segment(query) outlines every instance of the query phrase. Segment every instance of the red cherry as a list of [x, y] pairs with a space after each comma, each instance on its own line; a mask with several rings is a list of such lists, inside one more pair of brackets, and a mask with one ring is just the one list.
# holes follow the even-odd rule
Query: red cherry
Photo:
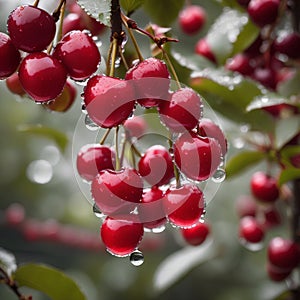
[[240, 218], [247, 216], [255, 217], [257, 212], [257, 205], [254, 199], [250, 196], [246, 195], [242, 195], [237, 199], [236, 206], [237, 213]]
[[144, 134], [145, 133], [147, 128], [147, 124], [145, 120], [142, 116], [134, 116], [134, 117], [127, 119], [123, 124], [127, 135], [130, 137], [141, 138]]
[[180, 12], [179, 17], [179, 24], [183, 32], [187, 34], [194, 34], [201, 30], [204, 25], [206, 21], [206, 13], [204, 9], [200, 6], [196, 5], [189, 5]]
[[22, 86], [20, 82], [18, 73], [15, 73], [6, 79], [6, 85], [8, 89], [9, 89], [11, 93], [16, 94], [20, 96], [22, 96], [26, 95], [26, 93]]
[[258, 36], [252, 44], [245, 50], [245, 54], [253, 58], [254, 58], [262, 54], [261, 50], [260, 50], [263, 43], [263, 39], [260, 34]]
[[41, 238], [41, 222], [39, 222], [35, 220], [27, 220], [29, 221], [25, 221], [22, 227], [22, 232], [26, 240], [31, 241], [35, 241]]
[[252, 176], [250, 184], [252, 193], [259, 201], [264, 202], [274, 202], [278, 199], [279, 195], [279, 190], [277, 184], [276, 179], [270, 176], [263, 172], [257, 172], [252, 175]]
[[243, 6], [247, 7], [250, 1], [251, 0], [237, 0], [238, 3], [242, 6]]
[[120, 220], [107, 217], [103, 223], [101, 227], [101, 236], [102, 240], [106, 247], [109, 252], [117, 256], [126, 256], [133, 252], [137, 247], [142, 239], [143, 235], [143, 226], [141, 223], [137, 223], [131, 220]]
[[110, 128], [118, 125], [128, 118], [134, 109], [135, 101], [135, 94], [132, 85], [127, 81], [116, 78], [97, 75], [91, 78], [90, 78], [84, 90], [84, 100], [89, 116], [95, 123], [104, 128]]
[[291, 162], [294, 167], [299, 168], [300, 168], [300, 154], [295, 154], [297, 155], [292, 156], [290, 159]]
[[267, 68], [256, 68], [254, 71], [253, 75], [253, 79], [257, 81], [266, 87], [272, 90], [275, 90], [277, 85], [276, 74], [273, 69]]
[[206, 239], [210, 232], [210, 228], [208, 224], [206, 223], [199, 223], [194, 226], [190, 228], [183, 228], [181, 229], [181, 233], [185, 241], [189, 244], [195, 246], [201, 245]]
[[110, 148], [103, 145], [96, 144], [92, 145], [86, 145], [81, 148], [77, 156], [77, 170], [80, 176], [86, 180], [89, 181], [93, 180], [100, 171], [107, 169], [114, 169], [115, 163], [115, 152]]
[[261, 226], [254, 217], [248, 216], [244, 217], [240, 220], [239, 229], [239, 237], [250, 243], [259, 243], [263, 240], [264, 236], [264, 232]]
[[57, 44], [53, 53], [53, 56], [59, 60], [66, 68], [71, 78], [75, 80], [84, 80], [90, 77], [94, 73], [96, 72], [101, 59], [100, 53], [97, 46], [92, 38], [87, 34], [79, 30], [75, 30], [68, 33], [63, 37], [61, 41]]
[[280, 39], [277, 39], [274, 44], [274, 47], [277, 52], [284, 54], [293, 59], [299, 59], [300, 57], [300, 34], [296, 32], [294, 32], [287, 35]]
[[21, 204], [17, 203], [14, 203], [10, 205], [9, 206], [5, 211], [5, 220], [7, 223], [8, 224], [12, 226], [17, 226], [21, 224], [25, 219], [25, 210], [23, 206]]
[[219, 143], [214, 139], [205, 137], [201, 137], [194, 133], [185, 133], [176, 140], [174, 144], [174, 155], [175, 161], [179, 169], [189, 178], [195, 180], [202, 181], [207, 179], [214, 174], [221, 162], [221, 149]]
[[219, 126], [211, 120], [206, 118], [203, 118], [198, 125], [198, 134], [203, 137], [208, 137], [213, 138], [217, 140], [220, 146], [222, 151], [222, 154], [224, 157], [227, 151], [227, 141], [225, 137], [223, 132]]
[[254, 23], [255, 23], [259, 26], [262, 27], [266, 25], [274, 23], [278, 15], [279, 8], [280, 2], [279, 0], [251, 0], [248, 6], [248, 13]]
[[212, 62], [216, 63], [216, 58], [212, 51], [210, 46], [207, 41], [206, 38], [201, 38], [196, 44], [195, 49], [195, 53], [205, 57], [206, 58]]
[[146, 150], [146, 151], [140, 160], [138, 164], [138, 170], [141, 175], [151, 186], [156, 185], [158, 186], [166, 184], [174, 177], [174, 166], [172, 161], [172, 157], [166, 148], [160, 145], [154, 145]]
[[19, 6], [11, 13], [8, 19], [7, 24], [7, 28], [12, 41], [17, 48], [24, 51], [29, 52], [38, 52], [44, 50], [52, 42], [55, 35], [56, 27], [54, 19], [49, 13], [37, 7], [33, 6]]
[[185, 228], [190, 227], [198, 223], [200, 219], [204, 212], [205, 203], [204, 196], [202, 192], [196, 185], [190, 184], [186, 184], [179, 188], [172, 187], [168, 189], [163, 199], [164, 201], [164, 207], [167, 214], [170, 222], [177, 226]]
[[159, 114], [160, 118], [165, 125], [170, 129], [176, 132], [183, 132], [187, 130], [190, 130], [196, 127], [202, 114], [202, 109], [203, 105], [200, 96], [196, 92], [189, 88], [182, 88], [171, 94], [168, 101], [162, 101], [159, 106]]
[[269, 263], [267, 265], [267, 272], [270, 279], [276, 282], [279, 282], [284, 280], [288, 278], [291, 273], [291, 270], [286, 270], [278, 268]]
[[127, 80], [132, 80], [133, 85], [135, 86], [137, 102], [141, 105], [147, 108], [157, 106], [162, 100], [166, 100], [168, 97], [168, 93], [170, 82], [170, 75], [167, 68], [166, 64], [161, 60], [154, 58], [149, 58], [140, 62], [127, 71], [125, 78]]
[[14, 73], [19, 65], [21, 59], [19, 51], [16, 49], [9, 36], [1, 32], [0, 33], [0, 58], [1, 56], [0, 65], [0, 80], [4, 79], [8, 77]]
[[65, 86], [61, 94], [55, 99], [49, 103], [44, 103], [44, 107], [51, 111], [61, 112], [65, 112], [71, 107], [75, 100], [77, 92], [75, 86], [69, 81], [67, 81]]
[[85, 28], [82, 23], [82, 19], [80, 15], [76, 13], [70, 13], [64, 18], [63, 22], [62, 33], [64, 35], [74, 30], [79, 30], [81, 31], [85, 29]]
[[280, 213], [276, 208], [275, 206], [271, 206], [271, 207], [265, 209], [263, 213], [264, 213], [264, 221], [262, 225], [266, 231], [267, 230], [270, 229], [281, 224], [281, 217]]
[[288, 114], [294, 114], [298, 112], [298, 108], [295, 106], [290, 105], [285, 103], [281, 103], [283, 104], [279, 104], [270, 106], [267, 106], [262, 108], [273, 116], [273, 117], [278, 118]]
[[234, 72], [237, 72], [243, 75], [251, 75], [253, 72], [253, 66], [252, 66], [249, 58], [246, 54], [240, 53], [236, 55], [228, 60], [227, 61], [225, 67], [225, 68]]
[[118, 214], [127, 214], [134, 210], [137, 204], [141, 202], [143, 191], [143, 183], [141, 177], [136, 170], [128, 168], [124, 168], [119, 171], [109, 170], [104, 170], [99, 173], [92, 181], [91, 190], [92, 196], [100, 210], [103, 213], [110, 216]]
[[299, 249], [297, 246], [297, 244], [290, 240], [284, 239], [280, 237], [274, 237], [270, 242], [268, 246], [268, 258], [271, 264], [277, 267], [282, 269], [286, 269], [286, 271], [290, 270], [294, 268], [299, 264], [300, 258], [299, 253], [300, 255]]
[[36, 53], [32, 53], [26, 56], [21, 63], [19, 70], [19, 78], [22, 85], [24, 89], [35, 101], [40, 102], [46, 102], [55, 99], [63, 90], [64, 86], [66, 82], [67, 74], [65, 69], [58, 60], [42, 52], [38, 52]]
[[154, 185], [150, 190], [143, 192], [142, 203], [139, 207], [139, 217], [145, 228], [152, 229], [160, 227], [164, 225], [167, 221], [163, 207], [163, 202], [164, 192], [160, 189]]

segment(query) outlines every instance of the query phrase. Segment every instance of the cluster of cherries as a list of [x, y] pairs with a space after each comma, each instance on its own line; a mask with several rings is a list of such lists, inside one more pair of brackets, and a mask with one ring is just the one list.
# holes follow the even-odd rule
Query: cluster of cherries
[[[124, 131], [124, 142], [131, 146], [131, 155], [138, 158], [138, 162], [120, 159], [118, 145], [113, 147], [103, 144], [84, 145], [77, 156], [77, 169], [80, 176], [90, 184], [91, 194], [95, 204], [94, 210], [102, 216], [101, 237], [108, 251], [117, 256], [141, 257], [141, 253], [137, 249], [145, 231], [161, 232], [168, 222], [181, 229], [182, 235], [187, 242], [193, 245], [202, 244], [209, 232], [209, 227], [202, 219], [205, 212], [205, 202], [204, 195], [198, 184], [209, 179], [219, 170], [227, 150], [227, 143], [223, 133], [219, 126], [209, 119], [202, 118], [203, 103], [201, 97], [190, 88], [182, 87], [174, 91], [170, 91], [170, 76], [167, 66], [162, 60], [152, 57], [138, 62], [127, 71], [124, 79], [99, 74], [90, 78], [85, 86], [83, 96], [86, 112], [92, 121], [100, 127], [110, 129], [116, 126], [116, 134], [121, 126]], [[141, 154], [138, 145], [146, 131], [146, 125], [141, 116], [132, 116], [137, 104], [146, 109], [151, 108], [157, 111], [158, 118], [170, 132], [170, 137], [166, 138], [170, 145], [168, 148], [160, 144], [154, 144]]]

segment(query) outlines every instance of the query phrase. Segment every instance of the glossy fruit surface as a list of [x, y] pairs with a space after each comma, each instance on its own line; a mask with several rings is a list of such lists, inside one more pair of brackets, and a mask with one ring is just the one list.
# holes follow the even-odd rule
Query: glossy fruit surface
[[76, 163], [78, 172], [81, 177], [88, 181], [93, 180], [100, 171], [107, 169], [114, 169], [115, 163], [115, 153], [112, 149], [104, 145], [95, 144], [91, 145], [86, 145], [82, 147], [78, 154]]
[[136, 249], [142, 239], [144, 231], [143, 230], [143, 225], [130, 220], [120, 220], [107, 217], [103, 223], [101, 227], [101, 236], [102, 240], [106, 247], [109, 252], [117, 256], [127, 256]]
[[127, 81], [116, 78], [101, 75], [97, 75], [91, 78], [90, 78], [84, 90], [84, 101], [87, 110], [90, 117], [95, 123], [104, 128], [110, 128], [118, 125], [127, 119], [133, 111], [135, 103], [135, 93], [131, 84]]
[[152, 186], [156, 185], [158, 186], [166, 184], [174, 177], [174, 168], [171, 155], [166, 148], [160, 145], [154, 145], [146, 150], [145, 154], [141, 158], [138, 164], [138, 168], [139, 172], [144, 179]]
[[253, 73], [253, 79], [257, 81], [266, 87], [272, 90], [275, 90], [277, 82], [276, 79], [276, 74], [273, 69], [267, 68], [256, 68]]
[[163, 100], [168, 99], [168, 93], [170, 82], [170, 75], [166, 65], [163, 61], [152, 57], [144, 60], [145, 61], [140, 62], [127, 71], [124, 79], [132, 81], [136, 91], [136, 98], [138, 103], [143, 106], [148, 108], [156, 106]]
[[196, 5], [189, 5], [182, 10], [179, 15], [179, 24], [183, 32], [187, 34], [194, 34], [201, 30], [206, 20], [206, 13], [204, 9], [200, 6]]
[[5, 80], [7, 88], [9, 89], [11, 93], [16, 94], [20, 96], [22, 96], [26, 95], [26, 93], [22, 86], [20, 82], [18, 73], [16, 72], [10, 76]]
[[32, 53], [26, 56], [21, 63], [19, 70], [19, 78], [22, 85], [24, 89], [35, 101], [40, 102], [46, 102], [55, 99], [63, 90], [67, 77], [67, 73], [65, 69], [60, 62], [51, 56], [43, 52], [38, 52], [36, 53]]
[[91, 190], [92, 196], [95, 201], [101, 212], [108, 215], [125, 214], [129, 213], [135, 208], [136, 204], [141, 202], [143, 191], [143, 183], [141, 177], [136, 170], [129, 168], [124, 168], [118, 171], [110, 170], [104, 170], [99, 173], [92, 181]]
[[216, 58], [213, 52], [212, 51], [210, 46], [205, 38], [201, 38], [196, 44], [195, 49], [195, 53], [205, 57], [206, 58], [211, 61], [215, 63], [216, 63]]
[[277, 184], [276, 179], [270, 176], [263, 172], [257, 172], [252, 175], [251, 182], [250, 182], [252, 194], [259, 200], [263, 202], [274, 202], [278, 199], [279, 195], [279, 190]]
[[295, 32], [287, 35], [280, 39], [275, 40], [274, 49], [280, 53], [287, 55], [289, 58], [296, 59], [300, 58], [300, 34]]
[[291, 270], [285, 270], [272, 265], [273, 264], [267, 263], [267, 273], [270, 279], [276, 282], [280, 282], [286, 279], [290, 276], [291, 272]]
[[210, 232], [210, 229], [208, 224], [206, 223], [199, 223], [194, 226], [190, 228], [185, 228], [181, 229], [181, 232], [182, 236], [187, 243], [191, 245], [196, 246], [201, 245], [206, 239]]
[[229, 59], [226, 63], [225, 68], [232, 71], [237, 72], [243, 75], [251, 75], [253, 71], [253, 66], [251, 65], [249, 57], [246, 54], [240, 53]]
[[164, 207], [169, 220], [173, 224], [177, 226], [185, 228], [190, 227], [198, 223], [204, 211], [205, 203], [204, 196], [201, 190], [196, 186], [192, 184], [186, 184], [179, 188], [172, 187], [168, 189], [165, 195], [164, 200]]
[[84, 80], [91, 76], [92, 74], [96, 72], [101, 59], [100, 53], [97, 46], [90, 35], [78, 30], [67, 33], [57, 45], [52, 55], [56, 58], [64, 65], [67, 70], [70, 77], [75, 80]]
[[247, 217], [243, 217], [240, 221], [239, 228], [239, 237], [250, 243], [259, 243], [263, 240], [264, 236], [264, 232], [262, 228], [255, 218], [249, 216], [245, 216]]
[[124, 125], [123, 123], [127, 135], [132, 138], [133, 137], [138, 139], [142, 137], [145, 133], [147, 128], [147, 124], [145, 119], [141, 116], [135, 116], [126, 120], [125, 119]]
[[214, 139], [205, 137], [201, 137], [194, 133], [185, 133], [176, 140], [174, 144], [174, 155], [175, 161], [179, 169], [189, 178], [195, 180], [202, 181], [207, 179], [214, 174], [220, 164], [221, 160], [221, 149], [219, 143]]
[[26, 52], [38, 52], [44, 50], [52, 41], [55, 35], [56, 27], [54, 19], [49, 13], [37, 7], [24, 5], [16, 8], [10, 15], [7, 22], [7, 28], [10, 36], [14, 44], [17, 48]]
[[183, 132], [195, 128], [199, 121], [201, 117], [202, 113], [202, 101], [200, 97], [196, 92], [189, 88], [182, 88], [171, 94], [168, 101], [162, 101], [159, 106], [159, 115], [161, 120], [167, 127], [173, 131], [178, 132]]

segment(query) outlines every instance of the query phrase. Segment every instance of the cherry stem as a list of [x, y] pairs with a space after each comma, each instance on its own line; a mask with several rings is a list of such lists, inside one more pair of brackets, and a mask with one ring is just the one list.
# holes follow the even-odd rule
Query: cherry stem
[[116, 160], [116, 165], [115, 169], [116, 171], [120, 170], [121, 166], [120, 164], [119, 149], [119, 145], [118, 147], [119, 141], [119, 126], [117, 126], [115, 130], [115, 144]]
[[[174, 158], [173, 159], [173, 164], [174, 174], [176, 182], [176, 188], [182, 187], [181, 186], [180, 173], [175, 163]], [[170, 150], [173, 151], [173, 142], [171, 137], [171, 133], [168, 140]]]
[[118, 49], [118, 40], [115, 38], [113, 38], [112, 45], [111, 58], [110, 63], [109, 61], [110, 67], [109, 76], [113, 77], [115, 73], [115, 65]]
[[178, 77], [174, 67], [170, 59], [168, 54], [167, 53], [164, 48], [161, 48], [161, 49], [163, 52], [164, 57], [167, 62], [167, 64], [168, 64], [172, 74], [176, 82], [179, 89], [181, 88], [181, 85]]
[[37, 7], [38, 7], [39, 3], [39, 0], [36, 0], [33, 4], [32, 6]]
[[62, 7], [64, 11], [64, 8], [63, 7], [65, 6], [66, 2], [66, 0], [61, 0], [58, 6], [52, 14], [53, 19], [54, 17], [55, 22], [56, 22], [60, 19], [61, 15]]
[[123, 47], [119, 46], [119, 54], [123, 63], [124, 66], [127, 71], [129, 68], [128, 64], [127, 63], [126, 59], [123, 53], [122, 48]]
[[111, 130], [111, 128], [108, 128], [104, 134], [99, 142], [100, 145], [103, 145], [105, 142]]

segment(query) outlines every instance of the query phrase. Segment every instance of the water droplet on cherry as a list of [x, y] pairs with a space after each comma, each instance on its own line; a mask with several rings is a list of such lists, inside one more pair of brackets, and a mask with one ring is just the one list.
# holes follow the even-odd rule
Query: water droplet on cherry
[[92, 131], [95, 131], [99, 129], [99, 126], [92, 121], [88, 114], [85, 117], [85, 122], [86, 128]]
[[213, 173], [212, 180], [216, 183], [220, 183], [224, 181], [226, 177], [226, 173], [224, 169], [219, 168], [219, 170], [218, 168], [214, 174]]

